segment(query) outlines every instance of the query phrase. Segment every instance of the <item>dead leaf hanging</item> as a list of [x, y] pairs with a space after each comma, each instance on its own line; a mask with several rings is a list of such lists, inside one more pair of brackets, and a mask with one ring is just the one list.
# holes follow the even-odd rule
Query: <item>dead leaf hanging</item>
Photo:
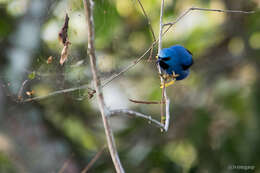
[[61, 52], [60, 63], [62, 66], [63, 64], [67, 59], [69, 54], [69, 45], [71, 44], [68, 40], [65, 44], [65, 45], [62, 50]]

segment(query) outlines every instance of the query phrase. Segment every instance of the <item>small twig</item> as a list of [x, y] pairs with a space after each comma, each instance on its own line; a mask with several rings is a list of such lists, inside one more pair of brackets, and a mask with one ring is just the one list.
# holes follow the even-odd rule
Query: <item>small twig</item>
[[167, 131], [168, 131], [170, 119], [170, 99], [166, 97], [165, 99], [166, 101], [166, 115], [165, 119], [166, 117], [165, 121], [164, 130]]
[[83, 85], [79, 87], [70, 88], [61, 90], [55, 91], [43, 96], [40, 96], [26, 99], [21, 101], [23, 103], [27, 102], [36, 101], [44, 99], [57, 95], [66, 93], [71, 92], [82, 89], [87, 89], [91, 91], [90, 93], [95, 93], [95, 90], [94, 90], [87, 85]]
[[[152, 27], [151, 21], [150, 20], [142, 4], [140, 0], [138, 0], [138, 2], [146, 19], [148, 23], [148, 25], [153, 37], [153, 41], [156, 41], [156, 39], [154, 31]], [[147, 61], [150, 62], [152, 58], [153, 52], [153, 47], [154, 49], [153, 44], [151, 50], [150, 48], [150, 53], [149, 57]]]
[[165, 102], [163, 101], [158, 101], [160, 102], [156, 101], [142, 101], [131, 99], [128, 100], [135, 103], [146, 104], [165, 104]]
[[113, 110], [110, 110], [110, 112], [109, 116], [113, 116], [118, 115], [123, 113], [124, 114], [131, 116], [138, 117], [148, 120], [150, 122], [151, 122], [160, 128], [163, 128], [164, 130], [164, 125], [162, 124], [158, 121], [152, 118], [151, 116], [140, 113], [132, 110], [124, 109], [117, 109]]
[[236, 13], [251, 14], [256, 12], [254, 11], [249, 11], [233, 10], [228, 10], [214, 9], [202, 8], [192, 7], [188, 9], [183, 13], [173, 22], [168, 23], [164, 24], [164, 26], [171, 25], [173, 25], [177, 23], [178, 22], [191, 11], [196, 11], [194, 10], [201, 11], [210, 11], [215, 12], [230, 13]]
[[[164, 0], [161, 0], [161, 4], [160, 15], [160, 25], [159, 30], [158, 45], [158, 55], [159, 55], [162, 48], [162, 40], [163, 26], [163, 15], [164, 9], [163, 11], [164, 7]], [[159, 67], [158, 69], [160, 69]]]
[[151, 31], [153, 38], [154, 42], [156, 39], [151, 23], [151, 22], [142, 4], [140, 0], [138, 0], [138, 2], [146, 19], [148, 23], [148, 25]]
[[73, 153], [64, 163], [62, 167], [61, 168], [58, 173], [63, 173], [66, 169], [70, 163], [71, 161], [71, 157], [73, 157]]
[[[161, 123], [164, 124], [165, 124], [165, 118], [166, 120], [164, 113], [164, 105], [162, 104], [161, 103], [160, 108], [161, 112], [160, 110], [161, 114]], [[165, 102], [165, 83], [163, 80], [163, 86], [162, 91], [161, 102]], [[163, 131], [163, 129], [160, 130]]]
[[93, 166], [95, 162], [99, 159], [103, 152], [106, 147], [106, 145], [104, 145], [99, 152], [96, 153], [96, 154], [88, 164], [81, 172], [82, 173], [87, 173], [88, 170]]
[[251, 13], [255, 13], [255, 11], [249, 11], [235, 10], [227, 10], [215, 9], [201, 8], [195, 7], [191, 7], [191, 10], [195, 10], [206, 11], [213, 11], [217, 12], [232, 13], [245, 13], [246, 14]]
[[151, 62], [152, 61], [153, 53], [154, 46], [152, 44], [152, 48], [151, 48], [149, 57], [147, 61], [147, 62]]
[[122, 75], [126, 72], [132, 68], [142, 60], [145, 56], [152, 48], [154, 45], [155, 44], [158, 42], [156, 40], [140, 57], [135, 60], [125, 68], [121, 71], [118, 73], [113, 75], [106, 81], [102, 84], [102, 88], [104, 87], [111, 82]]

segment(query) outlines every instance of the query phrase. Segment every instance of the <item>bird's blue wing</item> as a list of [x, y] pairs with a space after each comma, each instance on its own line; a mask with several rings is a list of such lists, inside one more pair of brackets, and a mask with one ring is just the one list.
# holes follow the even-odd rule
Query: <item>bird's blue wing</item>
[[177, 57], [179, 57], [180, 64], [183, 65], [185, 71], [185, 69], [187, 69], [193, 64], [192, 53], [188, 50], [182, 46], [178, 45], [173, 46], [171, 48], [175, 50]]

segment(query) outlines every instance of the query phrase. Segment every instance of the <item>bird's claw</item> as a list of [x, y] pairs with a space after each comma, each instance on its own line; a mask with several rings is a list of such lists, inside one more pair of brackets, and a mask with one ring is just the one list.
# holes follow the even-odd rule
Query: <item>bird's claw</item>
[[174, 79], [180, 76], [178, 75], [180, 74], [176, 74], [173, 72], [174, 73], [170, 76]]
[[179, 75], [180, 74], [175, 74], [175, 73], [174, 71], [171, 75], [165, 74], [158, 74], [164, 79], [162, 80], [167, 81], [160, 84], [160, 88], [164, 88], [174, 84], [176, 80], [176, 79]]
[[160, 77], [164, 79], [162, 80], [166, 80], [165, 81], [169, 80], [169, 75], [167, 74], [159, 74]]
[[170, 81], [165, 83], [164, 82], [160, 84], [160, 88], [165, 88], [169, 86], [174, 84], [176, 80], [177, 79], [174, 79]]

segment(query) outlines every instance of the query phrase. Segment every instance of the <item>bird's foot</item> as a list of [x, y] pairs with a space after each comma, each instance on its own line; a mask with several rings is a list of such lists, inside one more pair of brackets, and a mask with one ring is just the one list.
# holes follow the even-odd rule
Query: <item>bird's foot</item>
[[180, 76], [178, 75], [180, 74], [175, 74], [175, 72], [172, 72], [174, 73], [170, 76], [174, 79], [175, 79]]
[[162, 79], [163, 78], [164, 81], [166, 81], [170, 79], [169, 75], [164, 73], [162, 74], [163, 73], [159, 73], [159, 75]]
[[160, 88], [164, 88], [174, 84], [176, 80], [176, 79], [179, 75], [180, 74], [175, 74], [174, 70], [171, 75], [167, 74], [159, 74], [161, 78], [162, 76], [164, 83], [163, 81], [160, 85]]
[[168, 82], [164, 82], [160, 84], [160, 88], [165, 88], [169, 86], [174, 84], [176, 80], [177, 79], [174, 79]]

